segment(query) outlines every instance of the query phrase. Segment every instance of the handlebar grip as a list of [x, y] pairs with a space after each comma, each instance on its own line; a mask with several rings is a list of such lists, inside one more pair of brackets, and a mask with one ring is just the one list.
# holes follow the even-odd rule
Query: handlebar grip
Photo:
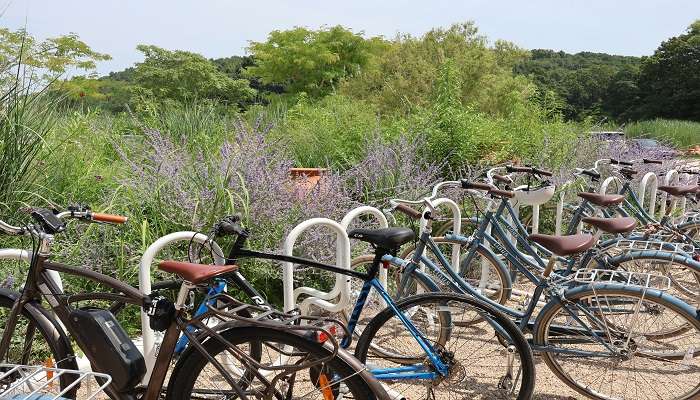
[[683, 173], [691, 175], [700, 175], [700, 171], [688, 170], [680, 170], [679, 173]]
[[509, 198], [513, 198], [515, 195], [515, 193], [511, 191], [507, 191], [493, 188], [487, 193], [489, 194], [500, 197]]
[[595, 172], [590, 170], [583, 170], [581, 173], [595, 179], [600, 179], [601, 176], [600, 173]]
[[611, 164], [622, 165], [629, 166], [633, 166], [633, 163], [625, 161], [614, 159], [611, 158], [610, 161]]
[[545, 176], [549, 176], [549, 177], [553, 176], [553, 173], [549, 172], [550, 171], [543, 170], [536, 168], [532, 168], [532, 172], [539, 175]]
[[644, 158], [643, 161], [643, 163], [648, 164], [659, 164], [659, 165], [663, 164], [663, 160], [649, 159]]
[[488, 191], [494, 188], [493, 187], [493, 186], [484, 183], [472, 182], [462, 179], [461, 181], [461, 185], [463, 189], [471, 189]]
[[506, 166], [506, 171], [510, 173], [511, 172], [532, 172], [532, 168], [528, 167], [524, 167], [516, 166], [508, 165], [510, 166]]
[[398, 204], [394, 209], [404, 214], [410, 218], [412, 219], [419, 220], [422, 218], [422, 213], [419, 211], [407, 205], [403, 204]]
[[494, 180], [504, 183], [509, 184], [513, 183], [513, 181], [510, 177], [506, 176], [498, 175], [499, 174], [495, 174], [492, 176]]
[[620, 169], [620, 173], [628, 175], [634, 175], [638, 173], [638, 171], [634, 169], [626, 167], [624, 167]]
[[122, 224], [127, 222], [128, 218], [123, 216], [101, 213], [91, 213], [91, 220], [96, 221], [109, 223], [116, 224]]

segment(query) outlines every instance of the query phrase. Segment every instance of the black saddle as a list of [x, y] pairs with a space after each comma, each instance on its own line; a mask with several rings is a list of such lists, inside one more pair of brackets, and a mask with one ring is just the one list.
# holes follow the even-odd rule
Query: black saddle
[[411, 229], [402, 227], [390, 227], [392, 228], [372, 229], [353, 229], [348, 234], [349, 238], [356, 239], [370, 243], [380, 248], [388, 250], [393, 250], [397, 249], [402, 245], [415, 239], [415, 234]]

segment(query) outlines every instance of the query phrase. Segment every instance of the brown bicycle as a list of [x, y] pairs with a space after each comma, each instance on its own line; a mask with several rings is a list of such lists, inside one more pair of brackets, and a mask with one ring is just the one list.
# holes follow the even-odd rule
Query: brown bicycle
[[[104, 391], [114, 400], [197, 399], [374, 399], [386, 394], [359, 362], [341, 349], [334, 336], [325, 329], [329, 321], [285, 314], [238, 302], [230, 297], [222, 298], [204, 314], [192, 317], [187, 303], [191, 291], [219, 276], [237, 270], [235, 265], [220, 266], [173, 262], [162, 262], [159, 268], [179, 275], [183, 281], [176, 299], [172, 301], [161, 297], [153, 298], [116, 279], [88, 269], [70, 266], [49, 260], [54, 236], [64, 231], [66, 219], [117, 224], [127, 222], [123, 216], [95, 213], [85, 208], [75, 208], [59, 213], [45, 209], [32, 210], [33, 223], [19, 228], [0, 221], [0, 231], [10, 235], [29, 235], [34, 245], [25, 283], [20, 292], [0, 287], [0, 325], [4, 329], [0, 343], [0, 360], [8, 363], [27, 364], [50, 364], [59, 368], [77, 369], [76, 355], [71, 344], [71, 338], [86, 356], [94, 371], [109, 374], [113, 380]], [[142, 308], [149, 314], [151, 327], [164, 333], [153, 370], [147, 372], [143, 356], [111, 312], [106, 309], [77, 305], [98, 300], [134, 305]], [[66, 294], [52, 278], [51, 271], [89, 280], [106, 288], [110, 291]], [[61, 388], [69, 388], [64, 398], [80, 398], [80, 390], [69, 374], [58, 378]], [[175, 344], [182, 333], [189, 338], [190, 345], [172, 366]], [[17, 373], [1, 374], [0, 389], [24, 380]], [[42, 305], [42, 300], [48, 303], [49, 310]]]

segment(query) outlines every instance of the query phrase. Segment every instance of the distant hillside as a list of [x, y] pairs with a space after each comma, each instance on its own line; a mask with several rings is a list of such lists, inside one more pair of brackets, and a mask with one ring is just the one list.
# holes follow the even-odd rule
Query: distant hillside
[[637, 96], [637, 80], [642, 59], [638, 57], [611, 55], [603, 53], [583, 52], [571, 54], [561, 51], [537, 49], [531, 51], [531, 58], [517, 65], [514, 69], [515, 73], [529, 76], [538, 86], [542, 94], [548, 91], [554, 92], [563, 103], [561, 107], [566, 117], [572, 119], [580, 119], [590, 116], [598, 118], [606, 117], [617, 119], [624, 116], [631, 107]]

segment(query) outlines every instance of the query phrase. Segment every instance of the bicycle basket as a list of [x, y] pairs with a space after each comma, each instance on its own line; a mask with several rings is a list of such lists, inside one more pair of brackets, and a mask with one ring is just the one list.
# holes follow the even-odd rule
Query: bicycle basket
[[[7, 364], [0, 364], [0, 400], [65, 400], [63, 396], [80, 384], [78, 399], [87, 400], [93, 399], [104, 390], [111, 381], [111, 377], [105, 374], [45, 367]], [[61, 389], [60, 380], [67, 375], [72, 375], [75, 380], [68, 386]]]

